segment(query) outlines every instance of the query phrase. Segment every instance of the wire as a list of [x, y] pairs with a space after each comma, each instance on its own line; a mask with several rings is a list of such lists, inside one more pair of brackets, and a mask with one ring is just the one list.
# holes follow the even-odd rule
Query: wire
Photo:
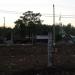
[[[21, 14], [25, 12], [21, 12], [11, 11], [0, 9], [0, 12], [10, 14]], [[75, 15], [61, 15], [61, 18], [75, 18]], [[43, 13], [42, 16], [47, 17], [53, 17], [53, 14]], [[57, 14], [55, 14], [55, 17], [59, 17], [59, 15]]]
[[24, 12], [21, 12], [11, 11], [0, 9], [0, 12], [10, 14], [22, 14]]

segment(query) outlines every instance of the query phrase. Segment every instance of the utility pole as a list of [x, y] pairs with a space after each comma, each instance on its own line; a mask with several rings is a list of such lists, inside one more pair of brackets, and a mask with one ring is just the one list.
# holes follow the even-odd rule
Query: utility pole
[[53, 33], [48, 32], [48, 64], [49, 68], [51, 66], [53, 66], [53, 54], [55, 47], [54, 49], [55, 45], [55, 12], [54, 3], [53, 6]]
[[61, 15], [60, 14], [59, 19], [60, 30], [59, 34], [60, 32], [62, 39], [63, 37], [63, 31], [61, 19]]
[[55, 46], [55, 7], [53, 3], [53, 46]]
[[5, 28], [5, 17], [3, 18], [4, 20], [4, 30]]
[[53, 64], [53, 63], [52, 59], [53, 61], [52, 56], [53, 56], [52, 53], [53, 49], [52, 44], [52, 33], [50, 32], [48, 32], [48, 67], [52, 66]]
[[4, 22], [3, 23], [4, 32], [3, 33], [3, 38], [4, 44], [6, 40], [5, 35], [5, 17], [3, 17]]
[[51, 50], [52, 57], [52, 61], [51, 59], [52, 63], [52, 67], [54, 64], [54, 58], [55, 46], [55, 7], [53, 3], [53, 28], [52, 41], [52, 52]]

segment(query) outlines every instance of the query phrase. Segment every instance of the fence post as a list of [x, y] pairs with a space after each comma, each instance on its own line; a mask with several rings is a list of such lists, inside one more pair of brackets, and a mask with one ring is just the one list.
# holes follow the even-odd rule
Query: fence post
[[52, 60], [53, 56], [52, 53], [53, 53], [52, 40], [52, 33], [50, 32], [48, 32], [48, 66], [52, 66], [53, 64], [53, 58]]

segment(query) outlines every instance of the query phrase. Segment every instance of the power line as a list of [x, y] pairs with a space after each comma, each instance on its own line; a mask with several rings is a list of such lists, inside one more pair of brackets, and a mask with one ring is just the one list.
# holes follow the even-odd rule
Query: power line
[[3, 13], [14, 14], [22, 14], [24, 12], [20, 12], [12, 11], [0, 9], [0, 12]]
[[[48, 16], [52, 16], [53, 14], [43, 14], [41, 15]], [[69, 17], [74, 16], [75, 16], [75, 15], [60, 15], [62, 16], [71, 16]], [[59, 16], [58, 14], [56, 14], [54, 15]]]
[[[0, 9], [1, 14], [2, 13], [13, 14], [23, 14], [24, 12], [11, 11], [7, 10]], [[75, 18], [75, 15], [61, 15], [61, 18]], [[53, 14], [43, 13], [42, 12], [42, 16], [47, 17], [53, 17]], [[59, 17], [59, 15], [57, 14], [55, 14], [55, 17]]]
[[[22, 12], [12, 11], [0, 9], [0, 12], [4, 13], [2, 12], [6, 13], [15, 14], [21, 14], [25, 12]], [[52, 14], [44, 13], [41, 15], [50, 15], [48, 16], [52, 15], [54, 14]], [[62, 16], [75, 16], [75, 15], [60, 15]], [[55, 15], [60, 16], [57, 14], [55, 14]]]
[[[75, 18], [75, 16], [66, 16], [68, 15], [63, 16], [61, 15], [61, 18]], [[45, 17], [53, 17], [51, 14], [50, 16], [42, 15]], [[60, 17], [60, 16], [55, 15], [57, 16], [54, 17]]]

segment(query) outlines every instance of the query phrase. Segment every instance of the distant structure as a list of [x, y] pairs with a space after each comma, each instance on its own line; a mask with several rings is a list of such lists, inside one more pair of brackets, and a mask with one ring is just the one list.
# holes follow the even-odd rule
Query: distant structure
[[48, 43], [48, 35], [36, 35], [36, 43]]

